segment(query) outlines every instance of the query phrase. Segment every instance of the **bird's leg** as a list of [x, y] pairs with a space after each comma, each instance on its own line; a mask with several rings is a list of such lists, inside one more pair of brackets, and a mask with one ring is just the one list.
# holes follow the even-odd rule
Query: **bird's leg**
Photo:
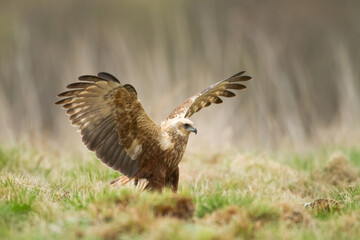
[[161, 192], [165, 185], [165, 179], [161, 180], [163, 181], [159, 180], [161, 181], [155, 180], [155, 181], [153, 180], [149, 181], [148, 185], [147, 185], [146, 189], [148, 189], [152, 191], [157, 191]]
[[172, 189], [173, 193], [176, 193], [178, 189], [179, 173], [179, 168], [177, 167], [174, 172], [167, 177], [166, 182], [166, 186], [170, 186]]
[[129, 178], [123, 175], [115, 179], [110, 182], [110, 185], [114, 186], [117, 185], [123, 186], [135, 178]]
[[165, 186], [166, 178], [166, 174], [164, 169], [160, 170], [158, 170], [158, 171], [152, 174], [147, 178], [149, 182], [148, 183], [146, 187], [146, 189], [148, 189], [152, 191], [157, 191], [161, 192], [162, 190]]

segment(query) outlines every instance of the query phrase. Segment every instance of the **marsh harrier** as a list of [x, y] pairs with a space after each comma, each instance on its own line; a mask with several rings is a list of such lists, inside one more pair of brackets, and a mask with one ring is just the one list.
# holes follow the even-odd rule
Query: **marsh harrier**
[[243, 75], [244, 71], [236, 74], [227, 79], [214, 84], [191, 97], [175, 108], [173, 112], [159, 125], [155, 124], [146, 112], [138, 98], [135, 88], [129, 84], [123, 84], [115, 77], [109, 73], [101, 72], [97, 76], [85, 75], [78, 78], [79, 82], [73, 83], [67, 86], [69, 90], [58, 95], [65, 98], [55, 103], [63, 106], [72, 124], [80, 130], [83, 142], [89, 150], [94, 151], [97, 157], [110, 167], [119, 172], [123, 175], [115, 180], [111, 184], [124, 184], [133, 179], [138, 188], [145, 189], [159, 190], [168, 185], [175, 193], [178, 187], [179, 173], [178, 165], [182, 158], [191, 132], [196, 134], [197, 130], [193, 122], [189, 118], [195, 113], [212, 104], [219, 104], [223, 102], [220, 97], [232, 97], [236, 95], [231, 90], [240, 90], [247, 87], [238, 82], [249, 81], [251, 77]]

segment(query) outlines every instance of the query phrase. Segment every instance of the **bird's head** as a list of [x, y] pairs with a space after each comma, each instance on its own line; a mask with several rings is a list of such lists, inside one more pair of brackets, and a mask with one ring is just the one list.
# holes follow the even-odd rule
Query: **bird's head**
[[162, 124], [162, 128], [165, 130], [170, 131], [168, 130], [173, 131], [175, 130], [177, 134], [179, 134], [183, 136], [189, 136], [190, 133], [193, 132], [196, 134], [197, 134], [197, 130], [193, 122], [190, 120], [186, 118], [176, 118], [167, 121]]
[[186, 118], [181, 118], [177, 123], [176, 127], [179, 132], [183, 135], [188, 135], [192, 132], [195, 132], [193, 133], [197, 134], [197, 130], [192, 121]]

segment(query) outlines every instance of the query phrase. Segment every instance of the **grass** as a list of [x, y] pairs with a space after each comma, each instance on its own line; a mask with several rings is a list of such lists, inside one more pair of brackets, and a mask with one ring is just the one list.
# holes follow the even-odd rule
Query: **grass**
[[[356, 239], [360, 234], [360, 148], [350, 148], [328, 149], [306, 154], [284, 154], [280, 156], [261, 154], [236, 152], [211, 154], [187, 154], [180, 166], [181, 172], [179, 193], [175, 195], [168, 190], [161, 192], [137, 192], [131, 186], [121, 187], [110, 187], [108, 182], [120, 175], [101, 163], [90, 153], [62, 153], [55, 150], [45, 150], [24, 145], [0, 148], [0, 239], [204, 239]], [[303, 208], [306, 202], [314, 203], [311, 208]], [[327, 199], [318, 201], [325, 205], [316, 205], [318, 199]]]

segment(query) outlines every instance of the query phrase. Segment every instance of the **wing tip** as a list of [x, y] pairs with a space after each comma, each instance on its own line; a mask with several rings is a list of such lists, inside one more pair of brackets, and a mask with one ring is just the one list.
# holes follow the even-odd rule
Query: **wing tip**
[[100, 72], [96, 75], [98, 76], [92, 75], [82, 75], [78, 77], [78, 80], [83, 81], [87, 81], [94, 82], [104, 80], [109, 82], [109, 81], [113, 82], [120, 83], [120, 82], [116, 77], [109, 73], [105, 72]]
[[64, 103], [67, 99], [66, 97], [65, 99], [61, 99], [61, 100], [55, 102], [54, 104], [56, 105], [60, 105], [64, 104]]
[[92, 78], [97, 76], [89, 75], [82, 75], [78, 77], [78, 80], [83, 81], [89, 80], [89, 78]]
[[245, 75], [247, 76], [242, 76], [242, 81], [248, 81], [254, 79], [250, 76]]
[[245, 71], [241, 71], [237, 73], [228, 78], [229, 79], [240, 76], [245, 73]]
[[120, 81], [113, 75], [109, 73], [105, 72], [100, 72], [96, 75], [99, 77], [107, 81], [110, 81], [115, 82], [120, 84]]
[[247, 71], [243, 71], [239, 72], [235, 74], [228, 78], [228, 80], [232, 81], [230, 82], [237, 81], [248, 81], [252, 79], [252, 77], [247, 75], [242, 75]]

